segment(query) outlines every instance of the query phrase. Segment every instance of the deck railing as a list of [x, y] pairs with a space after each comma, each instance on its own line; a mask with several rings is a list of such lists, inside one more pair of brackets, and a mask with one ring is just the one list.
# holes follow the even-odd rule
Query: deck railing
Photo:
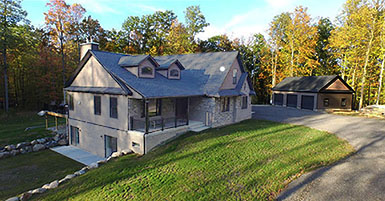
[[[148, 133], [150, 133], [158, 131], [162, 131], [166, 129], [179, 127], [182, 126], [188, 125], [188, 119], [184, 117], [170, 117], [166, 118], [162, 117], [151, 117], [150, 116], [148, 126], [149, 124]], [[140, 119], [131, 117], [131, 130], [141, 131], [142, 132], [146, 132], [146, 123], [145, 118], [140, 118]]]

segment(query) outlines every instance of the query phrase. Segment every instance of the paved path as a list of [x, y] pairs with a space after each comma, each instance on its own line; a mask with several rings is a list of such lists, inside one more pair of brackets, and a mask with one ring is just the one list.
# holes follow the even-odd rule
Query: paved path
[[358, 117], [334, 115], [314, 112], [292, 108], [287, 108], [276, 106], [258, 106], [253, 106], [253, 118], [282, 122], [306, 126], [330, 132], [348, 141], [358, 151], [354, 155], [331, 166], [322, 168], [304, 175], [291, 183], [286, 190], [279, 195], [278, 200], [315, 200], [319, 201], [326, 200], [385, 200], [385, 121], [381, 120]]
[[73, 146], [58, 146], [50, 149], [52, 150], [67, 157], [79, 162], [85, 165], [91, 165], [89, 164], [105, 159], [100, 157], [83, 150]]

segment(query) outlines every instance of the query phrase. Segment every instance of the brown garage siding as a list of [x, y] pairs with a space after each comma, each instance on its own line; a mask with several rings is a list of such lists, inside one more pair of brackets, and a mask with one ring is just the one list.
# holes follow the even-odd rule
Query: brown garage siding
[[[346, 109], [350, 110], [352, 107], [352, 94], [343, 94], [325, 93], [319, 93], [318, 96], [318, 102], [317, 100], [318, 109]], [[329, 98], [329, 105], [328, 107], [324, 107], [324, 100], [325, 98]], [[341, 106], [341, 100], [342, 98], [346, 98], [346, 106], [344, 107]]]

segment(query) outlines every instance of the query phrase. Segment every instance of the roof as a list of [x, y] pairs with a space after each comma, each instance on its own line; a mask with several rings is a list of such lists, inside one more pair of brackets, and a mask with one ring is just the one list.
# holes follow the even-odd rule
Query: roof
[[116, 95], [120, 94], [124, 94], [124, 92], [121, 88], [111, 87], [83, 87], [72, 86], [65, 88], [66, 91], [81, 92], [91, 93], [104, 94], [112, 94]]
[[[219, 96], [219, 90], [229, 70], [234, 62], [238, 57], [238, 52], [234, 51], [230, 52], [218, 52], [178, 55], [162, 56], [154, 57], [143, 55], [133, 56], [109, 52], [90, 50], [87, 54], [94, 56], [107, 72], [111, 74], [119, 83], [123, 83], [126, 87], [135, 91], [145, 98], [175, 97], [190, 96]], [[138, 77], [122, 67], [128, 65], [138, 65], [141, 61], [149, 57], [157, 63], [156, 66], [163, 66], [178, 61], [185, 68], [181, 72], [180, 79], [168, 79], [156, 71], [155, 78], [144, 78]], [[76, 75], [74, 74], [68, 83], [67, 86], [75, 79]], [[225, 66], [225, 71], [219, 71], [221, 66]], [[81, 64], [75, 73], [80, 71], [82, 67]], [[81, 62], [84, 66], [84, 61]]]
[[157, 63], [153, 60], [151, 56], [147, 55], [123, 55], [125, 56], [121, 56], [119, 60], [118, 65], [124, 67], [129, 67], [138, 66], [140, 63], [148, 58], [150, 58], [153, 64], [155, 64], [157, 67]]
[[327, 76], [315, 76], [293, 77], [288, 77], [283, 80], [272, 89], [274, 91], [285, 91], [306, 92], [311, 92], [315, 93], [319, 92], [331, 84], [337, 79], [339, 79], [349, 88], [351, 92], [355, 91], [340, 77], [336, 75], [329, 75]]

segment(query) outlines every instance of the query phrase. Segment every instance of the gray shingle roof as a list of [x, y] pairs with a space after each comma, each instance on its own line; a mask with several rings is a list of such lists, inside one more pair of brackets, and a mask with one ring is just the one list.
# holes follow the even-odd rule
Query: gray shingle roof
[[64, 89], [67, 91], [82, 92], [92, 93], [107, 94], [115, 94], [117, 95], [126, 93], [120, 88], [110, 87], [85, 87], [71, 86]]
[[[129, 56], [121, 54], [99, 51], [90, 51], [95, 57], [104, 67], [110, 73], [145, 97], [148, 98], [167, 97], [196, 96], [202, 95], [215, 96], [219, 95], [219, 90], [231, 66], [237, 57], [238, 52], [221, 52], [179, 55], [175, 55], [155, 57], [156, 62], [161, 65], [163, 65], [168, 62], [178, 59], [185, 69], [186, 70], [181, 71], [181, 80], [176, 80], [168, 79], [156, 72], [154, 79], [143, 78], [139, 78], [120, 66], [119, 63], [122, 57]], [[225, 71], [219, 71], [220, 66], [225, 66]]]
[[338, 77], [340, 77], [336, 75], [331, 75], [327, 76], [316, 76], [294, 77], [288, 77], [283, 80], [272, 89], [275, 91], [286, 91], [307, 92], [312, 92], [317, 93], [332, 81]]

